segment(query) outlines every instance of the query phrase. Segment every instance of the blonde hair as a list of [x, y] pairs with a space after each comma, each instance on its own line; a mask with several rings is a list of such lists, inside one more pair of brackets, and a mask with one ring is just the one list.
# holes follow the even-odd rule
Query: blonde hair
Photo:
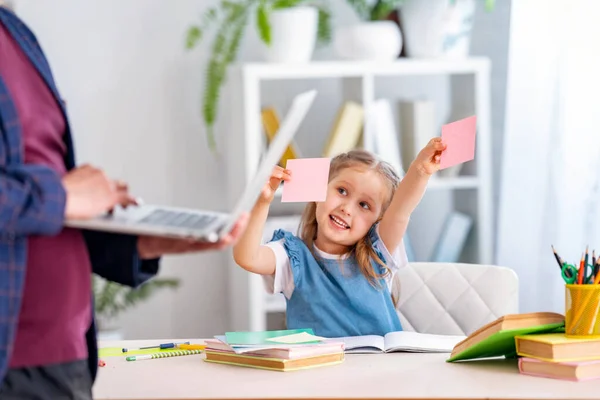
[[[354, 150], [339, 155], [331, 159], [329, 181], [335, 178], [342, 171], [349, 168], [363, 168], [377, 172], [383, 179], [390, 191], [384, 203], [377, 221], [379, 221], [388, 207], [401, 179], [390, 164], [377, 158], [370, 152], [363, 150]], [[390, 270], [379, 257], [375, 251], [368, 235], [360, 239], [350, 250], [354, 254], [361, 272], [374, 287], [379, 285], [378, 279], [388, 275]], [[314, 241], [317, 235], [318, 225], [316, 218], [316, 202], [310, 202], [304, 209], [299, 227], [299, 236], [317, 259], [313, 249]], [[371, 263], [372, 259], [386, 270], [384, 274], [377, 274]], [[397, 300], [393, 295], [394, 306]]]

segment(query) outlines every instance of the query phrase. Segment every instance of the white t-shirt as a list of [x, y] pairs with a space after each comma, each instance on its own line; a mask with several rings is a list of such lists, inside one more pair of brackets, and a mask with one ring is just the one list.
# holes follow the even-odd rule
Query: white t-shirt
[[[274, 275], [263, 275], [263, 280], [266, 291], [270, 294], [279, 293], [283, 293], [286, 298], [290, 299], [294, 290], [294, 280], [290, 260], [283, 243], [285, 239], [282, 239], [264, 244], [273, 250], [276, 258], [276, 267]], [[403, 241], [398, 246], [392, 255], [380, 239], [374, 244], [383, 256], [383, 260], [390, 269], [390, 273], [385, 278], [389, 290], [392, 291], [391, 287], [395, 273], [401, 268], [408, 264], [408, 260]], [[315, 250], [321, 257], [329, 259], [343, 259], [349, 257], [349, 253], [342, 255], [336, 255], [327, 253], [322, 251], [315, 246]], [[377, 226], [375, 232], [379, 236], [379, 226]]]

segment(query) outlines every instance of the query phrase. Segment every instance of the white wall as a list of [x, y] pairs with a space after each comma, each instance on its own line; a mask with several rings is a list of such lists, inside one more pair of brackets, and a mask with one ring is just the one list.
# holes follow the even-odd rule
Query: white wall
[[[207, 149], [200, 111], [205, 62], [208, 56], [208, 41], [192, 52], [186, 52], [183, 45], [186, 26], [196, 21], [205, 8], [218, 0], [86, 0], [16, 0], [16, 10], [36, 33], [49, 58], [60, 89], [68, 104], [79, 162], [91, 162], [105, 168], [111, 176], [129, 181], [134, 193], [150, 202], [224, 209], [225, 184], [221, 172], [226, 166]], [[205, 337], [224, 332], [228, 325], [227, 273], [223, 254], [213, 253], [164, 258], [160, 275], [182, 277], [183, 287], [175, 293], [166, 292], [141, 305], [121, 319], [127, 337], [146, 338], [169, 337]], [[312, 115], [309, 127], [313, 133], [298, 136], [299, 145], [309, 147], [316, 135], [325, 138], [337, 107], [334, 96], [340, 96], [339, 85], [323, 81], [314, 83], [321, 92], [332, 96], [332, 106]], [[379, 84], [383, 96], [392, 93], [385, 87], [400, 88], [405, 96], [430, 95], [443, 99], [447, 91], [447, 82], [431, 82], [425, 87], [413, 81], [383, 82]], [[256, 60], [260, 58], [259, 43], [252, 25], [240, 55], [240, 60]], [[356, 17], [344, 0], [333, 0], [334, 24], [341, 25], [356, 21]], [[291, 82], [287, 88], [266, 87], [266, 99], [287, 99], [299, 88]], [[431, 240], [421, 246], [417, 239], [417, 255], [425, 255], [433, 244]], [[331, 49], [325, 48], [316, 52], [315, 59], [331, 58]], [[429, 230], [411, 228], [415, 233], [430, 236]], [[444, 118], [447, 106], [442, 103], [440, 119]], [[478, 52], [494, 51], [494, 47]], [[424, 209], [420, 214], [428, 216]]]

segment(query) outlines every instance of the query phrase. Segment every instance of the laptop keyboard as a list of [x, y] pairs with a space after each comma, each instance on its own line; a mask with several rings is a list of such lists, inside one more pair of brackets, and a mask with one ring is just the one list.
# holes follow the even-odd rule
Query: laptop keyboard
[[139, 221], [140, 223], [156, 224], [169, 226], [189, 228], [194, 229], [203, 229], [215, 221], [218, 217], [214, 215], [203, 215], [192, 213], [162, 210], [156, 210], [151, 213]]

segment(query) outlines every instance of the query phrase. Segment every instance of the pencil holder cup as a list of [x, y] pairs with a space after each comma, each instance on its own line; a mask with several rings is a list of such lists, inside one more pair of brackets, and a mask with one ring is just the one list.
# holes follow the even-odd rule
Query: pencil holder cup
[[588, 284], [567, 284], [565, 296], [565, 336], [572, 338], [600, 338], [600, 285]]

